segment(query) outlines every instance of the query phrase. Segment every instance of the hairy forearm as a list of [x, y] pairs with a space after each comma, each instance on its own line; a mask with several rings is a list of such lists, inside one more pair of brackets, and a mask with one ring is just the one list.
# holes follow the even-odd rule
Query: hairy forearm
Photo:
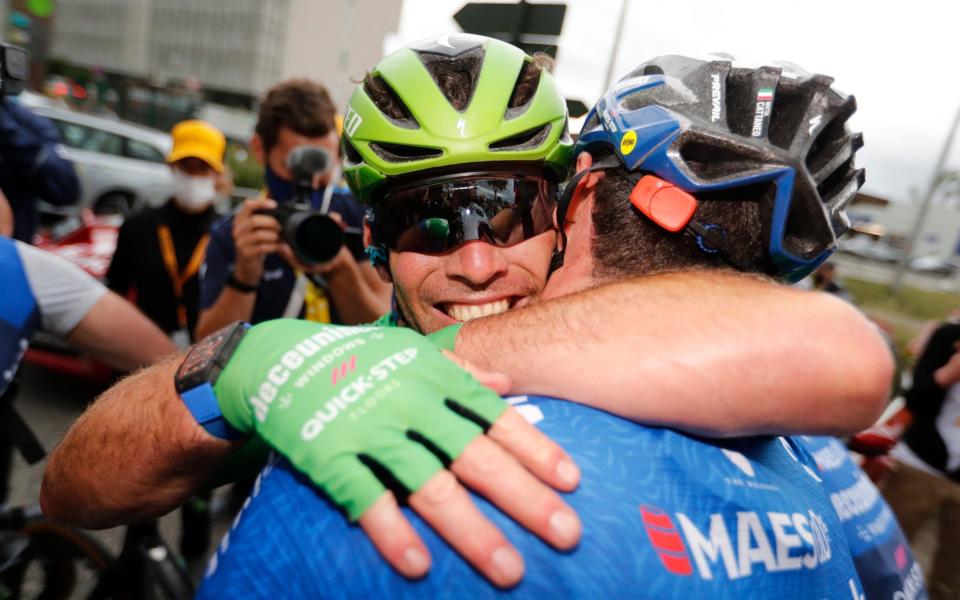
[[252, 316], [256, 299], [256, 293], [247, 293], [225, 286], [217, 300], [209, 309], [201, 311], [196, 328], [195, 339], [199, 340], [216, 331], [236, 321], [250, 321]]
[[340, 268], [331, 272], [326, 276], [330, 297], [340, 316], [345, 324], [357, 324], [370, 322], [389, 310], [389, 288], [382, 289], [374, 289], [364, 276], [359, 265], [351, 258]]
[[126, 378], [104, 393], [75, 423], [49, 458], [41, 487], [40, 502], [44, 512], [50, 519], [87, 528], [103, 528], [159, 516], [181, 504], [206, 482], [234, 446], [209, 435], [196, 422], [183, 405], [174, 388], [174, 374], [180, 362], [180, 357], [172, 357], [152, 367]]
[[466, 324], [457, 339], [456, 353], [489, 370], [503, 372], [514, 378], [514, 393], [551, 395], [570, 399], [650, 424], [666, 425], [709, 435], [741, 435], [765, 433], [848, 433], [870, 425], [883, 408], [893, 368], [889, 351], [874, 327], [853, 308], [827, 295], [803, 292], [745, 276], [698, 272], [652, 276], [617, 283]]

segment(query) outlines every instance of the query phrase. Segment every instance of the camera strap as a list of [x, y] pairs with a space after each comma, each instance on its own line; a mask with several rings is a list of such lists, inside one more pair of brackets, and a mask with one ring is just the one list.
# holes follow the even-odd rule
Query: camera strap
[[189, 260], [182, 273], [180, 271], [170, 229], [166, 224], [160, 224], [157, 231], [162, 258], [173, 288], [174, 296], [177, 307], [177, 314], [178, 324], [181, 330], [185, 331], [189, 330], [186, 308], [183, 299], [183, 286], [198, 273], [203, 262], [207, 245], [209, 241], [209, 234], [204, 234], [195, 247]]

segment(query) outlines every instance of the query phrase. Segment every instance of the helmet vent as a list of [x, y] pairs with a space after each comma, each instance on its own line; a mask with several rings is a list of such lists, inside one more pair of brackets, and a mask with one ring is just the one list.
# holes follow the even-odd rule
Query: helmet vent
[[520, 133], [516, 135], [491, 143], [489, 147], [491, 151], [516, 151], [532, 149], [541, 145], [547, 137], [551, 128], [550, 124]]
[[784, 149], [789, 149], [800, 127], [814, 91], [809, 84], [817, 85], [811, 81], [805, 87], [789, 80], [781, 79], [780, 85], [776, 89], [768, 132], [768, 138], [772, 144]]
[[342, 152], [348, 164], [358, 165], [364, 162], [362, 156], [347, 138], [347, 136], [342, 136]]
[[854, 157], [851, 155], [842, 165], [827, 176], [822, 182], [817, 185], [817, 189], [824, 202], [828, 202], [839, 190], [847, 184], [850, 177], [856, 170], [854, 166]]
[[429, 53], [417, 53], [420, 60], [440, 90], [453, 107], [458, 111], [462, 112], [468, 107], [474, 93], [484, 58], [484, 49], [479, 47], [453, 58]]
[[726, 85], [726, 94], [728, 127], [732, 133], [743, 136], [750, 137], [753, 123], [754, 109], [756, 102], [755, 82], [749, 71], [733, 70], [727, 78]]
[[739, 176], [748, 171], [762, 168], [763, 164], [761, 157], [751, 156], [737, 149], [720, 144], [715, 141], [704, 141], [690, 140], [680, 146], [680, 156], [692, 173], [702, 180], [707, 181], [719, 180], [732, 176]]
[[534, 61], [525, 61], [516, 81], [508, 103], [508, 107], [505, 113], [505, 119], [510, 119], [521, 115], [528, 107], [538, 88], [542, 70]]
[[409, 129], [416, 129], [420, 126], [407, 107], [393, 89], [378, 75], [372, 75], [368, 74], [363, 83], [364, 90], [378, 109], [395, 124], [401, 127]]
[[[849, 97], [834, 117], [818, 135], [811, 145], [806, 157], [806, 164], [808, 169], [813, 172], [819, 171], [833, 159], [836, 154], [845, 144], [846, 138], [851, 137], [846, 128], [846, 122], [855, 110], [855, 101], [853, 97]], [[853, 150], [857, 150], [862, 144], [862, 140], [858, 140], [859, 144]]]
[[383, 159], [389, 162], [407, 162], [435, 158], [442, 155], [442, 151], [438, 149], [434, 148], [395, 144], [370, 142], [369, 146], [374, 152]]

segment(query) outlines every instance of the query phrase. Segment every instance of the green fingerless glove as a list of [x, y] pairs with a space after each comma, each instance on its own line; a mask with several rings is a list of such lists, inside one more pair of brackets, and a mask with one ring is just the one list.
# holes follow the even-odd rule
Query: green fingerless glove
[[399, 484], [407, 494], [417, 490], [448, 461], [456, 460], [468, 443], [490, 426], [507, 407], [501, 398], [448, 359], [428, 339], [409, 329], [326, 325], [297, 320], [275, 320], [251, 327], [213, 387], [225, 419], [237, 430], [256, 433], [306, 475], [355, 521], [386, 491], [382, 479]]

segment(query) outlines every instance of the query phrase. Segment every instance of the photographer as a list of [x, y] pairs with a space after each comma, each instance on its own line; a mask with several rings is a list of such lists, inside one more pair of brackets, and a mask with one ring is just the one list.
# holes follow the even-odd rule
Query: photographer
[[389, 309], [389, 286], [381, 281], [359, 248], [344, 245], [333, 259], [325, 263], [305, 265], [281, 239], [281, 223], [273, 216], [264, 213], [293, 200], [295, 188], [287, 160], [292, 151], [303, 146], [317, 146], [328, 151], [334, 164], [318, 178], [310, 202], [314, 210], [322, 207], [328, 198], [330, 215], [350, 229], [362, 228], [363, 210], [345, 189], [326, 189], [335, 184], [336, 161], [339, 145], [333, 104], [325, 87], [307, 80], [298, 79], [284, 82], [271, 89], [261, 105], [251, 147], [256, 158], [264, 165], [266, 190], [259, 198], [246, 201], [237, 213], [213, 225], [201, 277], [201, 310], [196, 332], [198, 339], [238, 319], [254, 323], [284, 316], [301, 317], [322, 322], [353, 324], [371, 321]]

